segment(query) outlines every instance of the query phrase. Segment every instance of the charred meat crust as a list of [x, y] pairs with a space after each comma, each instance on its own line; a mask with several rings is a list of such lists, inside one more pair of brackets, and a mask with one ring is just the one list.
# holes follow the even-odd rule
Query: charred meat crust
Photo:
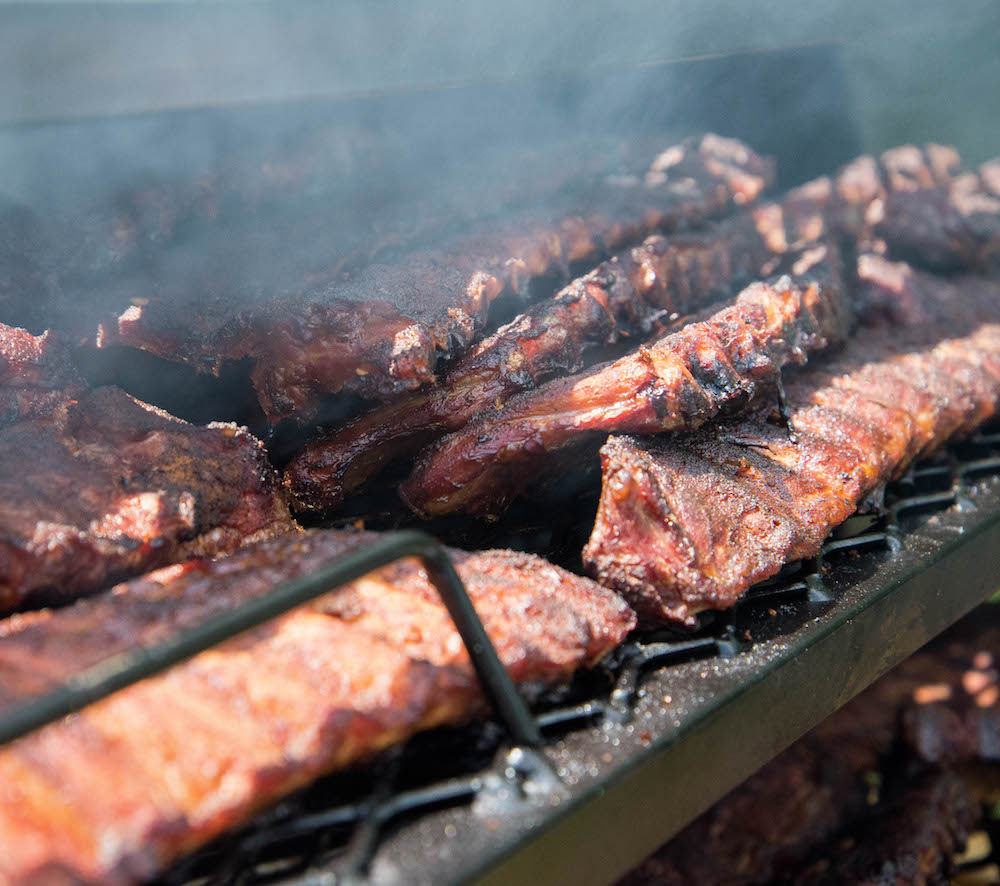
[[[266, 804], [313, 779], [433, 726], [469, 719], [484, 704], [472, 666], [445, 609], [418, 563], [407, 560], [389, 566], [260, 628], [0, 750], [0, 828], [9, 841], [0, 859], [0, 882], [44, 883], [57, 871], [77, 882], [128, 884], [147, 878], [172, 858], [241, 821]], [[80, 668], [134, 644], [151, 642], [259, 595], [372, 539], [368, 534], [315, 531], [270, 539], [223, 559], [193, 561], [166, 568], [69, 608], [29, 617], [9, 631], [0, 650], [0, 696], [5, 704], [52, 686]], [[529, 555], [505, 551], [452, 552], [455, 565], [503, 661], [516, 681], [554, 684], [613, 649], [635, 624], [631, 610], [610, 591]]]
[[249, 539], [293, 528], [278, 482], [259, 441], [235, 425], [214, 423], [204, 427], [192, 426], [136, 400], [114, 387], [90, 391], [40, 417], [30, 418], [0, 430], [0, 588], [0, 608], [4, 611], [89, 594], [118, 580], [188, 556], [231, 552]]
[[[643, 180], [596, 186], [583, 197], [557, 200], [551, 211], [511, 213], [503, 221], [478, 224], [471, 232], [442, 240], [438, 248], [406, 251], [390, 263], [367, 264], [349, 273], [319, 273], [282, 286], [279, 292], [256, 292], [274, 274], [264, 267], [263, 282], [247, 281], [248, 292], [235, 291], [226, 280], [207, 280], [209, 310], [199, 305], [196, 317], [178, 319], [175, 299], [155, 299], [153, 304], [126, 311], [102, 326], [101, 342], [148, 349], [167, 359], [183, 359], [203, 369], [217, 369], [222, 361], [249, 358], [254, 364], [253, 379], [266, 415], [274, 422], [291, 417], [305, 421], [313, 416], [323, 398], [343, 390], [380, 401], [419, 387], [433, 379], [438, 361], [460, 355], [482, 331], [491, 303], [503, 294], [525, 303], [537, 295], [532, 286], [541, 279], [566, 281], [571, 262], [593, 261], [653, 232], [693, 226], [752, 200], [773, 180], [773, 165], [734, 141], [705, 135], [665, 152]], [[247, 296], [258, 303], [246, 309]]]
[[511, 322], [473, 347], [437, 384], [366, 413], [333, 434], [320, 437], [306, 445], [287, 468], [285, 480], [297, 509], [326, 511], [339, 505], [345, 494], [359, 487], [391, 460], [414, 451], [446, 432], [457, 430], [483, 410], [498, 407], [515, 395], [551, 378], [581, 370], [594, 353], [623, 339], [647, 337], [660, 322], [698, 309], [752, 280], [771, 256], [750, 218], [743, 215], [702, 232], [671, 236], [655, 235], [575, 280], [552, 298], [536, 303]]
[[[967, 432], [994, 413], [1000, 400], [1000, 325], [983, 323], [970, 334], [959, 326], [960, 337], [928, 345], [926, 331], [917, 329], [909, 345], [902, 330], [869, 330], [858, 335], [838, 358], [805, 373], [786, 389], [794, 438], [762, 414], [684, 438], [662, 439], [613, 438], [602, 450], [604, 482], [597, 522], [583, 554], [587, 569], [603, 582], [623, 592], [644, 619], [692, 621], [697, 611], [729, 607], [754, 583], [777, 573], [784, 563], [816, 554], [828, 533], [851, 514], [868, 495], [901, 472], [914, 459]], [[997, 317], [1000, 292], [994, 284], [969, 280], [962, 289], [981, 288], [980, 303], [994, 305], [987, 315]]]
[[423, 517], [459, 511], [482, 516], [495, 516], [548, 467], [551, 455], [587, 436], [616, 432], [647, 433], [694, 428], [723, 412], [737, 410], [763, 389], [773, 388], [783, 365], [803, 361], [807, 353], [843, 339], [851, 315], [839, 276], [839, 262], [831, 246], [815, 246], [796, 259], [797, 277], [786, 275], [747, 287], [731, 306], [612, 363], [540, 386], [439, 441], [423, 454], [401, 490], [406, 502]]
[[25, 419], [46, 414], [83, 393], [85, 385], [73, 365], [67, 344], [56, 333], [48, 332], [36, 337], [25, 330], [0, 324], [0, 429]]
[[822, 204], [805, 192], [800, 196], [761, 206], [697, 232], [651, 236], [641, 245], [624, 251], [573, 282], [551, 298], [537, 302], [505, 326], [476, 345], [436, 383], [366, 413], [335, 432], [318, 437], [303, 448], [289, 465], [284, 478], [296, 510], [326, 511], [338, 507], [346, 494], [360, 487], [393, 459], [412, 453], [446, 433], [457, 430], [483, 411], [501, 407], [508, 399], [547, 380], [578, 371], [595, 361], [593, 355], [621, 341], [646, 339], [680, 315], [689, 314], [734, 293], [755, 278], [772, 273], [785, 255], [832, 233]]

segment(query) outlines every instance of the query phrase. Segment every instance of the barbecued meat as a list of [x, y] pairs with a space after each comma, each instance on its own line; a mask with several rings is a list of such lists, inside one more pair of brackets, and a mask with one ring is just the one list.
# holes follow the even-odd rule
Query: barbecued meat
[[883, 207], [873, 207], [871, 215], [875, 220], [874, 233], [885, 240], [893, 256], [940, 270], [987, 269], [1000, 260], [1000, 195], [991, 186], [988, 168], [977, 173], [971, 172], [959, 175], [950, 181], [930, 188], [906, 178], [889, 186]]
[[[622, 592], [647, 620], [675, 619], [690, 622], [699, 610], [728, 608], [751, 585], [778, 572], [784, 563], [816, 554], [827, 534], [883, 483], [899, 474], [911, 461], [992, 416], [1000, 401], [1000, 325], [984, 322], [969, 335], [959, 319], [951, 330], [965, 336], [927, 345], [927, 329], [890, 328], [860, 333], [838, 358], [805, 373], [786, 389], [794, 437], [763, 413], [682, 438], [664, 439], [612, 438], [602, 450], [603, 486], [597, 522], [583, 555], [589, 572]], [[1000, 286], [970, 279], [951, 292], [981, 306], [984, 318], [998, 317]]]
[[510, 501], [549, 468], [551, 454], [613, 430], [646, 433], [696, 427], [722, 412], [737, 410], [762, 389], [773, 388], [783, 365], [804, 359], [805, 353], [840, 340], [846, 332], [849, 311], [831, 247], [816, 245], [792, 262], [797, 274], [752, 284], [727, 308], [612, 363], [547, 384], [511, 400], [503, 409], [490, 412], [428, 449], [402, 488], [404, 498], [420, 515], [431, 516], [457, 511], [487, 516], [498, 515]]
[[749, 216], [741, 216], [702, 232], [665, 237], [659, 234], [603, 263], [550, 298], [542, 300], [471, 349], [439, 383], [363, 415], [335, 433], [318, 438], [306, 446], [289, 465], [285, 478], [297, 507], [323, 511], [338, 506], [346, 493], [356, 489], [394, 458], [412, 452], [446, 432], [460, 428], [481, 411], [504, 404], [512, 396], [550, 378], [580, 370], [592, 354], [622, 339], [648, 336], [657, 323], [698, 309], [754, 278], [771, 255]]
[[[221, 129], [189, 118], [181, 127], [194, 126], [174, 141], [184, 155], [170, 158], [181, 165], [170, 172], [159, 163], [134, 165], [135, 158], [149, 153], [134, 137], [141, 137], [142, 125], [124, 140], [117, 126], [103, 125], [69, 133], [56, 151], [35, 158], [37, 169], [57, 169], [73, 156], [68, 174], [36, 180], [15, 178], [14, 185], [31, 193], [31, 207], [0, 199], [0, 320], [38, 332], [51, 327], [89, 338], [99, 322], [106, 328], [135, 300], [157, 311], [163, 298], [174, 299], [150, 329], [164, 335], [171, 329], [170, 313], [186, 313], [177, 330], [196, 320], [205, 295], [231, 293], [230, 313], [260, 297], [256, 288], [274, 286], [273, 295], [305, 284], [310, 276], [358, 265], [388, 246], [396, 247], [443, 230], [444, 219], [478, 218], [484, 211], [541, 193], [553, 193], [585, 176], [598, 177], [653, 153], [653, 145], [598, 137], [585, 158], [576, 151], [571, 165], [564, 158], [577, 146], [566, 141], [539, 145], [533, 140], [501, 152], [482, 152], [457, 169], [450, 163], [444, 189], [437, 171], [426, 167], [426, 148], [409, 139], [404, 146], [378, 124], [379, 134], [360, 121], [308, 126], [289, 134], [286, 120], [277, 120], [264, 145], [242, 141], [238, 150], [220, 142], [229, 126], [220, 119]], [[173, 150], [157, 139], [155, 155], [164, 160]], [[268, 262], [286, 265], [287, 275], [276, 274]], [[73, 153], [84, 142], [82, 165]], [[420, 176], [407, 161], [421, 162]], [[289, 252], [296, 254], [297, 264], [289, 267]], [[192, 143], [204, 148], [191, 155]], [[127, 140], [128, 157], [120, 157]]]
[[[482, 709], [483, 700], [468, 656], [422, 568], [405, 559], [243, 636], [0, 750], [0, 833], [5, 834], [5, 851], [0, 854], [0, 882], [26, 884], [64, 881], [121, 884], [147, 878], [170, 859], [244, 819], [264, 805], [317, 777], [435, 725], [465, 720]], [[369, 534], [320, 531], [273, 538], [218, 561], [201, 560], [173, 566], [66, 609], [25, 618], [0, 642], [0, 704], [8, 705], [134, 643], [148, 643], [271, 590], [281, 581], [303, 575], [373, 538]], [[634, 616], [615, 594], [531, 556], [503, 551], [454, 553], [454, 563], [505, 665], [519, 683], [556, 683], [610, 651], [633, 626]]]
[[952, 868], [952, 858], [963, 846], [978, 817], [978, 810], [962, 780], [953, 774], [934, 772], [903, 786], [895, 796], [875, 809], [857, 828], [820, 852], [818, 857], [787, 881], [798, 886], [841, 886], [846, 883], [861, 886], [945, 886]]
[[975, 172], [962, 172], [958, 154], [951, 148], [929, 144], [922, 149], [909, 145], [884, 152], [880, 157], [862, 156], [848, 164], [832, 178], [823, 178], [791, 191], [786, 200], [805, 212], [810, 206], [844, 236], [859, 243], [862, 250], [886, 252], [892, 257], [937, 270], [986, 270], [996, 265], [1000, 252], [1000, 161], [991, 161]]
[[[217, 369], [223, 361], [250, 358], [261, 404], [272, 422], [287, 417], [309, 420], [324, 397], [343, 390], [383, 400], [431, 381], [439, 360], [461, 354], [482, 330], [491, 303], [502, 295], [525, 302], [566, 280], [571, 263], [591, 261], [657, 230], [690, 226], [755, 198], [772, 178], [772, 166], [738, 143], [708, 135], [664, 153], [644, 180], [602, 181], [573, 194], [554, 195], [543, 210], [512, 211], [499, 220], [477, 223], [460, 235], [435, 236], [435, 248], [411, 249], [389, 259], [366, 226], [331, 234], [326, 226], [289, 219], [277, 236], [269, 228], [232, 241], [216, 231], [214, 249], [201, 240], [158, 256], [157, 283], [151, 290], [148, 275], [111, 284], [115, 315], [102, 319], [98, 345], [123, 344], [147, 349], [167, 359], [183, 360], [203, 369]], [[390, 235], [390, 245], [407, 245]], [[88, 323], [86, 311], [75, 327]]]
[[67, 344], [52, 332], [35, 337], [23, 329], [0, 325], [0, 428], [30, 417], [46, 413], [83, 393], [84, 385], [73, 365]]
[[616, 255], [548, 299], [538, 301], [512, 321], [474, 347], [436, 384], [369, 412], [335, 432], [318, 438], [305, 446], [287, 468], [286, 481], [297, 509], [326, 511], [340, 505], [345, 494], [357, 489], [394, 459], [413, 452], [450, 431], [457, 430], [486, 409], [498, 408], [513, 396], [551, 378], [575, 372], [594, 362], [594, 355], [630, 338], [648, 338], [658, 327], [735, 292], [754, 278], [772, 272], [782, 255], [828, 233], [827, 223], [814, 201], [783, 204], [770, 203], [696, 233], [649, 237], [643, 244]]
[[40, 417], [23, 420], [0, 432], [0, 611], [91, 593], [117, 580], [188, 556], [229, 552], [250, 538], [293, 528], [274, 473], [259, 441], [234, 424], [192, 426], [134, 399], [117, 388], [103, 388], [86, 393]]
[[973, 623], [971, 619], [950, 637], [938, 642], [936, 655], [923, 654], [907, 665], [915, 682], [902, 717], [903, 739], [910, 752], [925, 762], [941, 765], [953, 765], [976, 761], [1000, 762], [1000, 682], [997, 669], [1000, 646], [1000, 607], [988, 606], [981, 609]]
[[[944, 825], [959, 810], [968, 808], [963, 792], [952, 782], [922, 781], [922, 749], [905, 741], [907, 709], [935, 707], [935, 700], [965, 695], [970, 673], [989, 679], [1000, 637], [1000, 606], [983, 606], [883, 677], [739, 786], [623, 878], [619, 886], [750, 886], [767, 883], [784, 883], [810, 859], [824, 858], [836, 865], [843, 855], [858, 859], [849, 845], [842, 845], [838, 835], [857, 844], [869, 827], [880, 828], [886, 857], [898, 871], [906, 856], [898, 837], [911, 833], [933, 833], [933, 815], [938, 812]], [[894, 815], [907, 825], [897, 830], [891, 823]], [[928, 803], [922, 811], [911, 801], [920, 798]], [[856, 882], [848, 876], [836, 882]], [[941, 849], [929, 848], [936, 858]]]

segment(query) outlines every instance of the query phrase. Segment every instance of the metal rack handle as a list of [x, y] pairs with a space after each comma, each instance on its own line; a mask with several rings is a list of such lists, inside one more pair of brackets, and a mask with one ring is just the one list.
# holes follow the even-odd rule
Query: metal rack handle
[[536, 748], [542, 743], [539, 727], [499, 658], [477, 614], [464, 585], [444, 547], [430, 535], [413, 529], [386, 535], [359, 551], [354, 551], [305, 576], [288, 581], [271, 592], [212, 619], [193, 629], [146, 648], [115, 655], [67, 680], [62, 686], [20, 705], [0, 720], [0, 746], [12, 741], [215, 646], [390, 563], [407, 556], [419, 557], [446, 607], [464, 643], [485, 694], [515, 744]]

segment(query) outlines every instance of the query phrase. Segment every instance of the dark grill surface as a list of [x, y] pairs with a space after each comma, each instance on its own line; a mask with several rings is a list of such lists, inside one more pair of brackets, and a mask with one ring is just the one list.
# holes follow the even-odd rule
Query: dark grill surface
[[363, 769], [330, 777], [259, 818], [252, 826], [183, 861], [160, 884], [342, 883], [551, 882], [601, 883], [614, 878], [794, 739], [993, 591], [991, 575], [1000, 563], [1000, 427], [995, 427], [914, 468], [865, 513], [860, 512], [831, 536], [819, 558], [791, 565], [783, 574], [754, 588], [737, 608], [705, 621], [695, 633], [667, 630], [634, 636], [602, 670], [582, 676], [572, 687], [533, 700], [533, 709], [546, 738], [544, 754], [506, 747], [501, 728], [489, 722], [426, 734]]

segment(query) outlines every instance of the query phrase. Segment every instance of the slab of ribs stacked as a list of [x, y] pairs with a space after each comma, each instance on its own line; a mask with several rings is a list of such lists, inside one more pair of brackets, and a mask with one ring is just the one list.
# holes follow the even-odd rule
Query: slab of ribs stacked
[[[358, 247], [357, 238], [297, 237], [299, 226], [225, 228], [204, 193], [158, 194], [155, 212], [121, 212], [114, 224], [89, 224], [75, 246], [28, 211], [6, 213], [0, 295], [0, 415], [0, 714], [113, 653], [160, 640], [309, 572], [378, 537], [361, 529], [300, 528], [333, 518], [357, 495], [405, 468], [400, 497], [419, 518], [461, 514], [490, 520], [552, 478], [600, 464], [603, 473], [596, 524], [574, 572], [510, 550], [452, 551], [456, 567], [505, 665], [519, 684], [556, 685], [613, 650], [638, 623], [697, 622], [699, 612], [731, 606], [752, 584], [817, 551], [826, 535], [912, 462], [993, 416], [1000, 399], [1000, 161], [965, 170], [954, 150], [934, 145], [859, 158], [836, 173], [772, 199], [773, 164], [737, 142], [708, 134], [669, 148], [635, 168], [561, 186], [539, 203], [510, 204], [458, 231]], [[0, 884], [136, 883], [304, 784], [435, 726], [478, 717], [486, 708], [472, 666], [443, 605], [418, 563], [404, 560], [0, 749]], [[209, 372], [246, 369], [268, 422], [312, 434], [279, 476], [268, 444], [232, 423], [189, 424], [112, 386], [97, 386], [78, 371], [87, 353], [110, 347], [141, 350]], [[240, 255], [260, 271], [256, 279], [230, 270]], [[351, 411], [338, 425], [316, 427], [317, 417]], [[142, 250], [157, 239], [156, 262]]]

